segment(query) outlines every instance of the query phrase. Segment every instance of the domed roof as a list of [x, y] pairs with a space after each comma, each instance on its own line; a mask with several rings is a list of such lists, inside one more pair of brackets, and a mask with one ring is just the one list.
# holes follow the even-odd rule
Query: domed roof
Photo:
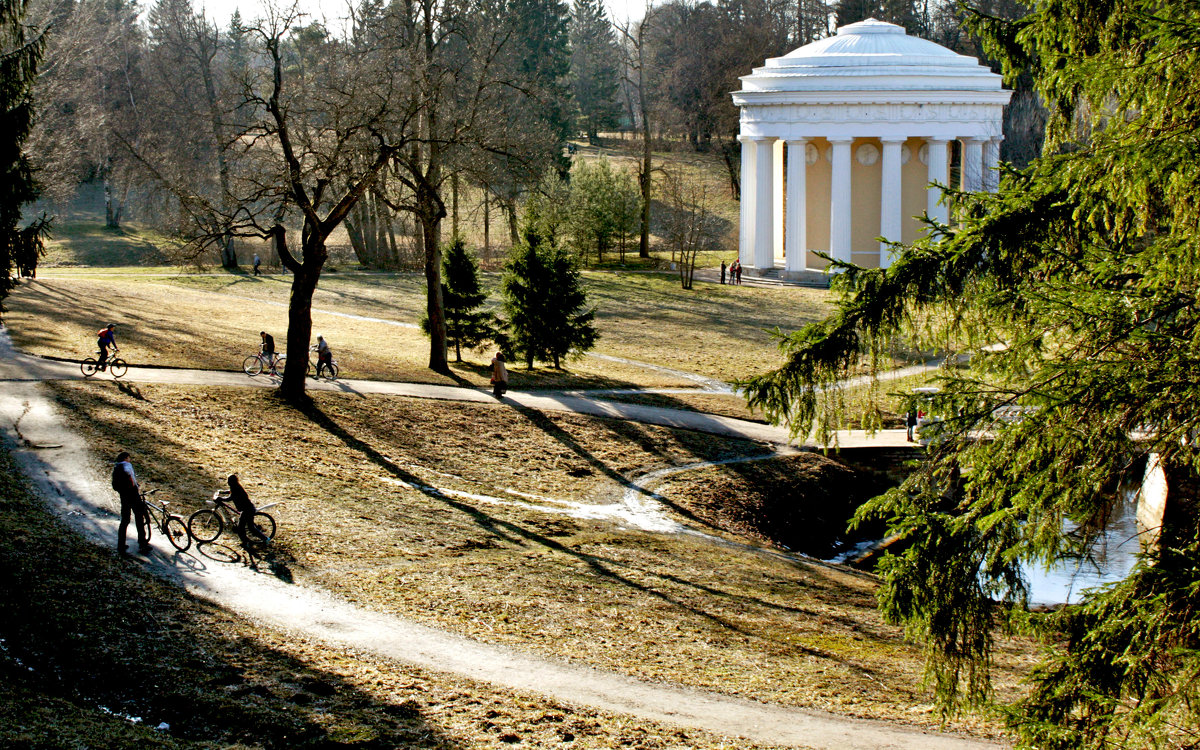
[[803, 46], [782, 57], [767, 59], [765, 66], [742, 78], [742, 92], [917, 91], [1001, 91], [1002, 79], [974, 58], [959, 54], [933, 42], [908, 35], [903, 27], [871, 18], [839, 28], [836, 35]]

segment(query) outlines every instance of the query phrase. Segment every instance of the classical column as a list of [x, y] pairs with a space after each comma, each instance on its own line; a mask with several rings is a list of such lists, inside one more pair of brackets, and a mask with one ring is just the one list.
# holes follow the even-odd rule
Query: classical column
[[949, 217], [948, 206], [940, 203], [943, 194], [941, 189], [932, 184], [936, 182], [945, 185], [949, 183], [947, 153], [948, 139], [928, 138], [926, 142], [927, 158], [927, 181], [930, 185], [927, 189], [927, 213], [930, 218], [935, 219], [943, 224], [948, 223]]
[[761, 270], [774, 268], [774, 256], [775, 236], [778, 232], [774, 225], [775, 215], [775, 206], [774, 187], [775, 181], [774, 158], [775, 152], [774, 145], [776, 137], [755, 137], [755, 169], [756, 173], [755, 222], [753, 249], [753, 267]]
[[[905, 139], [901, 137], [883, 137], [882, 144], [880, 214], [880, 235], [887, 240], [898, 242], [902, 240], [902, 190], [901, 149]], [[879, 266], [884, 269], [890, 265], [891, 249], [887, 244], [881, 242], [879, 248]]]
[[983, 181], [983, 190], [994, 193], [998, 190], [999, 176], [998, 170], [1000, 147], [1003, 136], [994, 136], [985, 142], [983, 154], [983, 164], [984, 168]]
[[980, 192], [983, 188], [983, 146], [985, 139], [974, 137], [961, 139], [962, 145], [961, 185], [963, 190], [969, 192]]
[[773, 232], [772, 261], [773, 267], [775, 260], [784, 256], [784, 208], [785, 204], [784, 183], [784, 143], [783, 139], [776, 139], [772, 147], [774, 215], [772, 222]]
[[738, 136], [741, 146], [740, 207], [739, 259], [744, 266], [751, 266], [753, 262], [754, 233], [755, 223], [755, 192], [756, 188], [755, 161], [755, 142], [750, 136]]
[[790, 139], [786, 141], [788, 158], [787, 165], [786, 230], [785, 266], [787, 271], [800, 271], [806, 269], [807, 238], [806, 215], [807, 198], [806, 193], [807, 139]]
[[848, 136], [829, 136], [828, 140], [832, 143], [832, 165], [830, 198], [831, 202], [830, 237], [830, 255], [837, 260], [848, 262], [852, 260], [851, 249], [852, 194], [851, 177], [851, 147], [853, 138]]

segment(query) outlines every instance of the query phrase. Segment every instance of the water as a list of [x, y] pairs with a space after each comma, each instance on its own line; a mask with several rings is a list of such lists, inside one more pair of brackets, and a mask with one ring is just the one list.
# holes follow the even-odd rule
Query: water
[[[1085, 589], [1125, 579], [1131, 572], [1141, 545], [1137, 520], [1137, 492], [1132, 490], [1121, 491], [1104, 531], [1093, 545], [1091, 558], [1075, 561], [1064, 560], [1048, 569], [1026, 565], [1025, 574], [1030, 588], [1030, 603], [1036, 605], [1050, 605], [1079, 602]], [[1073, 531], [1075, 526], [1067, 524], [1064, 531]]]

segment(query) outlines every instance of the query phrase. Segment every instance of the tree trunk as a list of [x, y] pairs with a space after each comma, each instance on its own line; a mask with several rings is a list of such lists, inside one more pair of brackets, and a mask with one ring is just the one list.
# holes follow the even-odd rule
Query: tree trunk
[[490, 257], [490, 204], [489, 191], [485, 185], [483, 200], [483, 221], [484, 243], [484, 253], [485, 257]]
[[284, 231], [281, 226], [275, 228], [276, 247], [284, 263], [292, 272], [292, 282], [288, 313], [288, 323], [285, 370], [279, 388], [280, 394], [289, 401], [300, 401], [305, 395], [308, 354], [312, 331], [312, 300], [327, 253], [324, 239], [316, 232], [305, 231], [302, 243], [302, 262], [297, 263], [287, 251]]

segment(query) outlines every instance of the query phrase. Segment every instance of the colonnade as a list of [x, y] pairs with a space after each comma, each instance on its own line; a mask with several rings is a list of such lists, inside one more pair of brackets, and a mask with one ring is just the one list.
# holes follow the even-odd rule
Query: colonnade
[[[809, 146], [815, 139], [741, 136], [741, 234], [739, 252], [742, 264], [759, 269], [773, 269], [776, 257], [784, 255], [787, 271], [804, 271], [808, 249], [807, 208], [809, 202], [807, 168], [814, 160]], [[826, 135], [821, 138], [829, 143], [829, 248], [819, 248], [839, 260], [851, 262], [854, 189], [852, 182], [853, 135]], [[878, 136], [880, 157], [879, 236], [896, 243], [903, 240], [904, 215], [902, 165], [909, 136]], [[962, 156], [961, 188], [972, 192], [997, 190], [1000, 136], [959, 138]], [[931, 218], [948, 223], [948, 207], [940, 202], [942, 191], [930, 183], [948, 184], [950, 138], [913, 136], [923, 142], [920, 150], [927, 169], [925, 210]], [[886, 267], [890, 261], [889, 245], [879, 242], [879, 266]], [[784, 180], [785, 146], [787, 173]]]

